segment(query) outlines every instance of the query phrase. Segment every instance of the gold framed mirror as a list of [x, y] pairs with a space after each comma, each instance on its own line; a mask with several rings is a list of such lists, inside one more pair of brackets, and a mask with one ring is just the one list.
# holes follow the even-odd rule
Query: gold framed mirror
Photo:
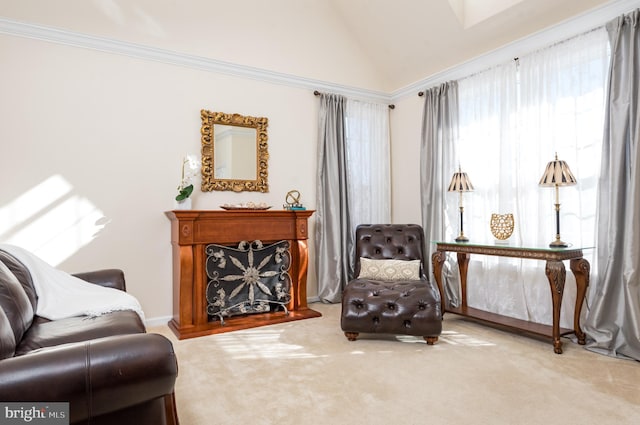
[[247, 191], [268, 192], [268, 136], [267, 131], [268, 119], [264, 117], [255, 117], [207, 111], [201, 109], [202, 191], [222, 191], [229, 190], [237, 192]]

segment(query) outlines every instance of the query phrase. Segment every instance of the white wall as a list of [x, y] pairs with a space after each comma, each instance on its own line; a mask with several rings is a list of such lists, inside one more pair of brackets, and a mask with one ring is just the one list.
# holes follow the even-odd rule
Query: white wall
[[422, 118], [424, 98], [418, 96], [417, 92], [412, 96], [407, 96], [398, 100], [390, 114], [391, 142], [392, 205], [392, 222], [397, 223], [408, 223], [421, 224], [420, 179], [420, 145]]
[[[193, 0], [181, 28], [171, 27], [149, 0], [137, 0], [132, 7], [129, 2], [72, 0], [0, 2], [0, 16], [13, 20], [63, 28], [72, 34], [68, 43], [64, 32], [55, 42], [0, 33], [0, 117], [0, 242], [17, 243], [32, 249], [69, 272], [111, 267], [125, 269], [129, 291], [139, 298], [149, 320], [171, 317], [171, 253], [169, 223], [163, 212], [172, 208], [180, 175], [181, 158], [186, 154], [200, 152], [200, 109], [269, 117], [269, 193], [194, 192], [194, 209], [217, 209], [220, 204], [253, 201], [281, 207], [288, 190], [299, 189], [304, 204], [312, 210], [315, 206], [317, 100], [306, 78], [329, 82], [348, 91], [350, 86], [374, 90], [383, 86], [378, 75], [322, 1], [306, 1], [293, 8], [283, 7], [291, 1], [264, 2], [279, 12], [253, 0], [252, 19], [246, 20], [235, 9], [236, 2], [224, 2], [221, 9], [207, 1]], [[396, 108], [391, 112], [393, 221], [420, 223], [419, 157], [422, 98], [412, 91], [393, 95]], [[103, 37], [201, 55], [220, 60], [245, 60], [247, 49], [258, 49], [252, 57], [266, 69], [297, 75], [289, 85], [266, 73], [267, 78], [237, 77], [196, 66], [184, 66], [76, 46], [72, 35], [87, 32]], [[317, 296], [312, 217], [308, 296]], [[189, 40], [200, 40], [208, 34], [199, 32], [209, 20], [212, 31], [208, 44], [189, 45]], [[444, 73], [422, 83], [420, 90], [446, 79]], [[238, 30], [227, 37], [225, 31]], [[179, 12], [166, 9], [163, 14]], [[196, 19], [200, 26], [189, 24]]]
[[[46, 0], [27, 0], [19, 2], [0, 2], [0, 15], [9, 31], [0, 34], [0, 113], [2, 117], [0, 132], [0, 242], [23, 245], [64, 270], [71, 272], [113, 267], [125, 270], [129, 291], [140, 300], [148, 320], [162, 321], [172, 315], [170, 225], [163, 212], [172, 209], [183, 155], [200, 153], [200, 109], [269, 118], [269, 193], [193, 192], [194, 209], [217, 209], [221, 204], [255, 201], [281, 208], [288, 190], [299, 189], [306, 208], [315, 208], [316, 145], [318, 100], [310, 87], [315, 81], [347, 86], [382, 87], [381, 79], [325, 2], [316, 0], [263, 2], [254, 0], [227, 2], [192, 0], [185, 3], [138, 0], [134, 2], [60, 0], [54, 4]], [[310, 223], [310, 259], [307, 294], [312, 298], [317, 296], [313, 239], [315, 224], [313, 216]], [[206, 60], [247, 66], [245, 74], [212, 72]], [[277, 73], [271, 78], [251, 78], [255, 66]], [[193, 66], [171, 65], [176, 57], [181, 64], [194, 60]], [[137, 52], [130, 57], [126, 52], [132, 48]]]
[[371, 65], [370, 60], [334, 10], [332, 2], [326, 0], [117, 0], [0, 0], [0, 16], [17, 21], [57, 28], [73, 32], [176, 52], [291, 75], [371, 90], [382, 90], [386, 81], [377, 68]]
[[[4, 69], [0, 81], [1, 146], [0, 165], [0, 241], [19, 244], [33, 249], [69, 272], [112, 267], [125, 269], [130, 292], [139, 298], [149, 319], [171, 315], [171, 255], [169, 223], [163, 212], [173, 208], [173, 200], [180, 177], [181, 158], [186, 154], [200, 152], [200, 109], [269, 117], [269, 193], [194, 192], [193, 203], [195, 209], [217, 209], [221, 204], [254, 201], [281, 208], [288, 190], [298, 189], [306, 206], [314, 209], [317, 98], [308, 90], [214, 74], [196, 70], [16, 37], [0, 36], [0, 52]], [[309, 273], [308, 295], [317, 295], [313, 261]], [[50, 186], [27, 201], [21, 195], [33, 193], [45, 181]], [[102, 229], [95, 225], [96, 220], [107, 223]]]

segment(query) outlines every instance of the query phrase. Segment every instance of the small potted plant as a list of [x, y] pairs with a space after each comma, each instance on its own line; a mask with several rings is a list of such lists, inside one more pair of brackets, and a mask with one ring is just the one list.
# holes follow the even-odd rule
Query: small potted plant
[[188, 155], [182, 160], [181, 182], [177, 189], [179, 194], [175, 197], [176, 205], [176, 209], [191, 209], [191, 199], [190, 197], [193, 192], [194, 187], [193, 184], [193, 179], [199, 174], [200, 168], [200, 162], [196, 155]]

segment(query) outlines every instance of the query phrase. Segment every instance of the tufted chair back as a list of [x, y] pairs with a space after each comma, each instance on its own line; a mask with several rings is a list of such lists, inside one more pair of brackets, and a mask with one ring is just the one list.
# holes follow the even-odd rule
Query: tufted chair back
[[424, 241], [424, 233], [422, 227], [416, 224], [361, 224], [356, 229], [355, 261], [354, 269], [355, 276], [358, 276], [360, 271], [360, 258], [379, 259], [421, 260], [421, 275], [422, 279], [426, 279], [424, 257], [425, 248]]
[[367, 224], [356, 227], [355, 258], [354, 271], [356, 276], [360, 276], [361, 258], [376, 260], [419, 260], [421, 265], [420, 278], [379, 279], [367, 277], [360, 277], [350, 280], [342, 294], [341, 327], [346, 337], [351, 341], [355, 341], [360, 333], [385, 333], [410, 335], [423, 337], [429, 345], [434, 345], [442, 331], [442, 318], [439, 295], [437, 291], [425, 275], [425, 248], [424, 233], [421, 225], [411, 224]]

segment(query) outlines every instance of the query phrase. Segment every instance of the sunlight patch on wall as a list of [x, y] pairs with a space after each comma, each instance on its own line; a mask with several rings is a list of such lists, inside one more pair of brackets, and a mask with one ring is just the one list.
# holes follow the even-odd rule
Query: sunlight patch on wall
[[109, 19], [120, 27], [127, 27], [135, 29], [138, 32], [152, 35], [156, 37], [166, 37], [166, 32], [155, 18], [138, 5], [132, 4], [128, 4], [131, 2], [118, 2], [114, 0], [93, 0], [94, 6]]
[[8, 204], [0, 208], [0, 237], [5, 238], [15, 228], [28, 221], [40, 213], [46, 206], [54, 203], [71, 192], [72, 188], [70, 184], [59, 175], [54, 175], [24, 193]]
[[473, 0], [448, 0], [450, 5], [458, 19], [465, 29], [494, 16], [515, 5], [522, 2], [524, 0], [485, 0], [481, 1]]
[[113, 0], [93, 0], [94, 5], [106, 16], [112, 20], [112, 21], [120, 26], [124, 26], [126, 22], [124, 14], [122, 8], [118, 3]]
[[9, 203], [0, 207], [0, 241], [22, 247], [34, 253], [52, 266], [58, 265], [93, 240], [108, 222], [101, 211], [86, 198], [73, 193], [73, 186], [60, 175], [53, 175], [24, 193]]

